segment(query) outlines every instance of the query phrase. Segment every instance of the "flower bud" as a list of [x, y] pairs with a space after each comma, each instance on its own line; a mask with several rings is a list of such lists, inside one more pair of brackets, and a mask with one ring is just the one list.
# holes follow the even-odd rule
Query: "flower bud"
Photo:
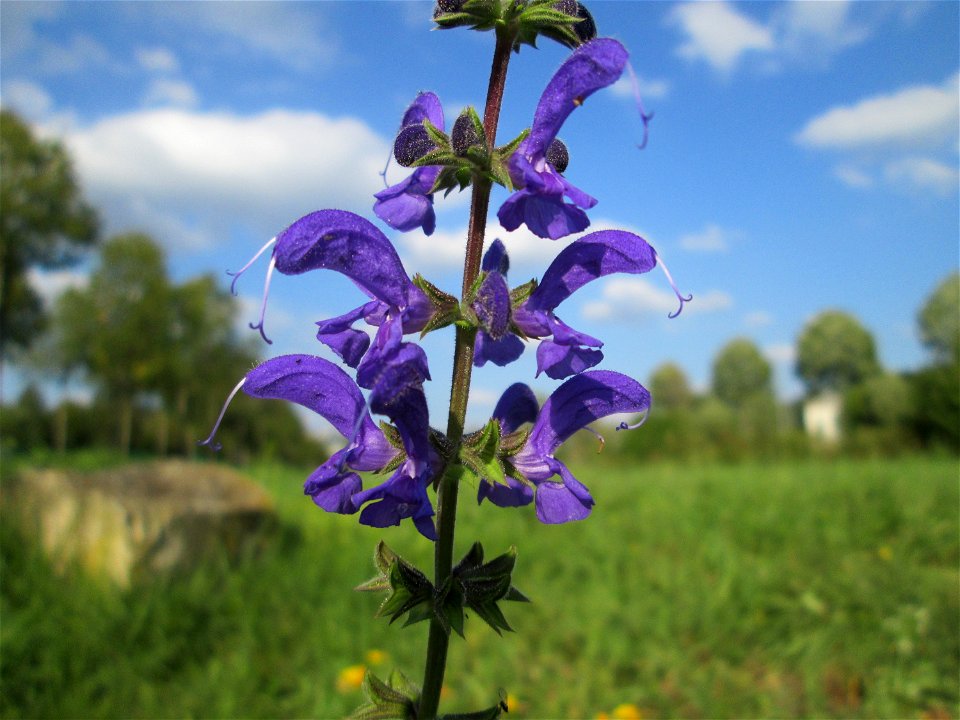
[[425, 127], [421, 124], [415, 124], [402, 128], [395, 141], [394, 152], [395, 159], [401, 166], [411, 167], [417, 160], [436, 148]]
[[554, 168], [558, 172], [562, 174], [566, 169], [569, 163], [569, 154], [567, 148], [563, 142], [558, 139], [554, 139], [549, 146], [545, 154], [546, 159]]
[[469, 147], [481, 144], [481, 139], [477, 132], [476, 126], [471, 116], [468, 111], [464, 111], [457, 118], [451, 132], [451, 144], [454, 154], [460, 157], [465, 156]]
[[552, 5], [553, 9], [557, 10], [569, 16], [578, 18], [580, 20], [572, 25], [572, 29], [577, 36], [581, 44], [593, 39], [597, 37], [597, 28], [592, 16], [583, 3], [573, 0], [559, 0]]

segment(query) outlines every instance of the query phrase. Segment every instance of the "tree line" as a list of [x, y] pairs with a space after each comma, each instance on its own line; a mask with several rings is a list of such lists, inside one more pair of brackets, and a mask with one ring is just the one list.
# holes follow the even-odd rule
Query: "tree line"
[[[94, 446], [111, 447], [122, 452], [195, 455], [197, 440], [204, 437], [232, 386], [259, 360], [256, 342], [241, 339], [236, 329], [239, 304], [208, 273], [177, 284], [170, 280], [163, 250], [154, 239], [143, 233], [127, 233], [102, 240], [97, 212], [82, 199], [69, 156], [60, 143], [38, 140], [18, 117], [5, 110], [0, 117], [0, 161], [3, 167], [0, 197], [0, 363], [13, 361], [32, 369], [32, 375], [63, 384], [76, 377], [94, 390], [89, 405], [65, 400], [49, 409], [35, 385], [28, 386], [14, 403], [4, 405], [0, 421], [3, 450], [23, 451], [42, 446], [63, 450]], [[250, 405], [236, 403], [219, 433], [234, 459], [265, 453], [292, 462], [315, 461], [324, 454], [319, 442], [308, 438], [297, 416], [286, 403]], [[96, 248], [96, 265], [84, 286], [68, 289], [48, 308], [29, 281], [29, 271], [69, 268]]]
[[[945, 278], [931, 293], [917, 314], [917, 328], [928, 353], [928, 364], [918, 371], [897, 373], [884, 369], [878, 360], [874, 338], [854, 316], [839, 310], [825, 310], [808, 322], [797, 337], [795, 371], [805, 388], [805, 397], [788, 405], [778, 404], [773, 390], [771, 365], [751, 339], [737, 338], [724, 345], [713, 360], [709, 390], [695, 394], [682, 368], [671, 362], [656, 368], [649, 381], [655, 408], [642, 433], [632, 433], [623, 442], [624, 451], [636, 457], [651, 458], [740, 460], [746, 458], [797, 457], [819, 452], [882, 455], [921, 451], [960, 453], [960, 272]], [[810, 400], [835, 397], [839, 433], [837, 439], [819, 438], [804, 428], [803, 417]]]

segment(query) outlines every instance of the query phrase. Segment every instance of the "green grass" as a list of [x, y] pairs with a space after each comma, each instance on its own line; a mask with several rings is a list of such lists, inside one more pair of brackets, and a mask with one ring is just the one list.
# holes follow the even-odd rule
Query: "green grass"
[[[892, 461], [685, 467], [662, 465], [635, 468], [579, 463], [577, 471], [599, 502], [587, 522], [551, 527], [538, 524], [531, 509], [509, 510], [475, 506], [469, 487], [462, 491], [457, 543], [461, 553], [477, 538], [492, 556], [515, 544], [520, 552], [514, 583], [535, 601], [504, 608], [516, 631], [501, 638], [479, 622], [468, 622], [466, 640], [452, 640], [443, 711], [466, 710], [491, 705], [500, 686], [517, 699], [509, 718], [587, 718], [629, 702], [651, 717], [957, 717], [960, 657], [958, 462], [917, 458]], [[3, 522], [0, 712], [5, 717], [340, 717], [361, 702], [358, 691], [337, 691], [337, 674], [375, 647], [389, 655], [383, 674], [396, 665], [419, 682], [427, 626], [400, 627], [372, 617], [379, 598], [349, 590], [373, 574], [372, 550], [379, 538], [426, 570], [433, 548], [408, 527], [379, 531], [358, 526], [354, 518], [325, 515], [300, 494], [303, 471], [262, 465], [251, 471], [275, 496], [284, 528], [274, 548], [233, 568], [219, 562], [187, 578], [160, 579], [123, 594], [74, 573], [62, 579]]]

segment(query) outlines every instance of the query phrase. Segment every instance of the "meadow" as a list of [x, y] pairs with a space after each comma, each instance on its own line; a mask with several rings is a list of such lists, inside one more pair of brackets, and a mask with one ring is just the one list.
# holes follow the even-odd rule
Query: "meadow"
[[[504, 611], [516, 631], [500, 637], [477, 620], [467, 621], [466, 640], [453, 640], [442, 711], [468, 710], [492, 705], [501, 686], [510, 693], [510, 718], [676, 717], [689, 718], [957, 718], [960, 669], [960, 576], [958, 468], [957, 459], [811, 460], [792, 463], [628, 466], [601, 459], [577, 463], [575, 471], [599, 501], [589, 521], [552, 527], [538, 525], [531, 509], [507, 510], [475, 505], [470, 487], [461, 492], [458, 555], [479, 538], [491, 557], [516, 544], [520, 553], [513, 581], [534, 603], [508, 603]], [[384, 675], [397, 666], [419, 683], [427, 626], [400, 628], [373, 617], [380, 598], [350, 590], [373, 575], [372, 552], [378, 539], [425, 569], [433, 548], [409, 527], [378, 531], [317, 510], [300, 493], [304, 470], [258, 464], [247, 470], [275, 496], [283, 527], [270, 549], [235, 566], [215, 562], [186, 577], [155, 579], [123, 593], [73, 572], [60, 578], [8, 520], [2, 522], [2, 623], [0, 627], [0, 716], [5, 717], [145, 718], [342, 717], [362, 701], [356, 682], [362, 664]]]

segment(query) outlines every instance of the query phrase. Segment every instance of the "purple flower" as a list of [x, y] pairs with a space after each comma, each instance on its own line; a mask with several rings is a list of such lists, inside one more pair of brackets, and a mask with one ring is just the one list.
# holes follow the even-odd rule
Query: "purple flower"
[[[527, 386], [519, 384], [510, 387], [501, 398], [493, 414], [500, 421], [502, 434], [508, 434], [527, 422], [534, 422], [529, 436], [517, 453], [505, 458], [508, 477], [507, 485], [495, 484], [482, 480], [478, 493], [478, 502], [486, 498], [500, 506], [515, 506], [528, 504], [534, 494], [537, 516], [542, 522], [553, 524], [583, 519], [590, 514], [594, 501], [586, 487], [574, 477], [564, 463], [554, 457], [555, 451], [573, 434], [598, 419], [617, 413], [646, 413], [650, 406], [650, 393], [638, 382], [622, 374], [610, 371], [589, 371], [569, 379], [558, 388], [537, 412], [535, 396]], [[621, 423], [618, 429], [634, 427]]]
[[504, 244], [499, 239], [495, 239], [483, 257], [481, 269], [485, 275], [473, 301], [472, 306], [480, 324], [474, 346], [474, 364], [479, 367], [490, 361], [499, 366], [504, 366], [519, 358], [523, 353], [524, 345], [516, 335], [508, 333], [511, 314], [511, 303], [510, 292], [506, 282], [506, 276], [509, 266], [509, 262]]
[[[436, 221], [431, 190], [442, 168], [438, 166], [418, 167], [404, 180], [375, 194], [376, 201], [373, 208], [375, 214], [394, 229], [404, 232], [420, 227], [427, 236], [434, 232]], [[443, 111], [439, 100], [435, 94], [428, 92], [419, 93], [403, 116], [396, 146], [399, 161], [406, 150], [417, 148], [408, 157], [407, 165], [430, 148], [424, 144], [423, 120], [429, 120], [439, 131], [444, 129]]]
[[[524, 349], [519, 337], [542, 338], [537, 350], [538, 374], [545, 373], [551, 378], [560, 379], [579, 373], [599, 363], [603, 357], [600, 340], [569, 327], [555, 315], [555, 309], [574, 292], [592, 280], [614, 273], [642, 274], [659, 264], [663, 267], [654, 249], [640, 236], [619, 229], [594, 232], [577, 239], [560, 252], [545, 272], [539, 284], [526, 300], [509, 310], [509, 324], [514, 333], [495, 338], [489, 330], [492, 324], [483, 322], [483, 316], [478, 312], [481, 322], [474, 353], [474, 363], [479, 366], [489, 361], [504, 365], [518, 358]], [[487, 253], [501, 254], [503, 246], [496, 240]], [[681, 295], [671, 279], [671, 284], [682, 306], [689, 298]], [[500, 270], [490, 270], [485, 282], [495, 275], [500, 274]], [[504, 320], [498, 319], [498, 328]]]
[[264, 330], [264, 316], [271, 275], [274, 268], [283, 274], [294, 275], [318, 269], [330, 269], [348, 277], [372, 300], [341, 316], [318, 322], [317, 338], [333, 350], [351, 367], [356, 367], [370, 345], [369, 335], [353, 326], [360, 318], [375, 326], [381, 325], [388, 314], [400, 319], [404, 333], [415, 332], [423, 328], [432, 311], [432, 306], [421, 290], [415, 286], [407, 274], [394, 247], [382, 232], [371, 223], [358, 215], [342, 210], [319, 210], [296, 221], [263, 247], [254, 258], [235, 275], [234, 286], [239, 277], [267, 248], [274, 246], [267, 275], [259, 322], [251, 325], [269, 342]]
[[[230, 395], [211, 434], [203, 444], [211, 445], [227, 406], [239, 389], [256, 398], [281, 399], [300, 404], [325, 418], [348, 442], [310, 475], [305, 482], [304, 491], [320, 507], [329, 512], [352, 514], [371, 501], [360, 513], [360, 523], [381, 527], [399, 524], [401, 519], [411, 517], [421, 534], [436, 540], [432, 519], [433, 510], [426, 492], [438, 465], [438, 458], [428, 443], [429, 425], [421, 382], [423, 369], [417, 357], [400, 357], [385, 365], [388, 370], [368, 379], [372, 387], [370, 409], [386, 416], [396, 425], [402, 449], [395, 447], [371, 418], [362, 394], [356, 383], [340, 368], [323, 358], [306, 355], [284, 355], [267, 361], [250, 371]], [[392, 465], [397, 465], [389, 480], [364, 492], [358, 472], [382, 471]], [[405, 343], [395, 343], [391, 351], [403, 353]], [[406, 373], [408, 364], [415, 366]]]
[[551, 148], [562, 125], [570, 113], [595, 91], [612, 84], [619, 78], [627, 62], [628, 53], [619, 42], [608, 38], [599, 38], [583, 44], [572, 53], [549, 82], [540, 99], [529, 135], [509, 160], [510, 177], [519, 190], [511, 195], [499, 210], [498, 216], [503, 227], [511, 231], [524, 224], [539, 237], [557, 239], [589, 227], [589, 220], [584, 210], [596, 205], [595, 199], [569, 183], [551, 161]]

